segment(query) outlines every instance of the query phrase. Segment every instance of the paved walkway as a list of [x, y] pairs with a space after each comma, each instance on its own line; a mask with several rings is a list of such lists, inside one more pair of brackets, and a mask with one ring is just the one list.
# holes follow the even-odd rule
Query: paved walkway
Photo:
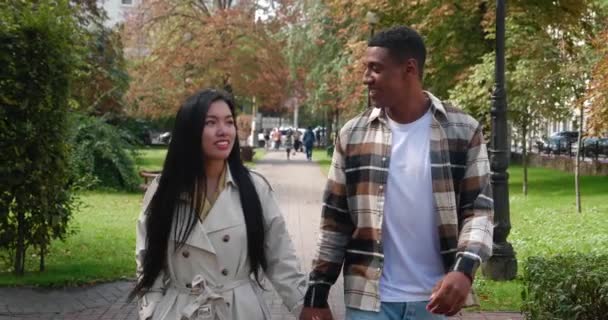
[[[137, 319], [135, 305], [125, 303], [125, 298], [133, 283], [128, 281], [120, 281], [83, 288], [54, 289], [0, 288], [0, 320], [11, 319], [41, 319], [45, 320], [58, 319], [97, 319], [101, 320], [112, 319]], [[299, 153], [288, 162], [285, 159], [285, 151], [270, 152], [256, 166], [256, 170], [262, 173], [273, 185], [304, 270], [309, 271], [315, 248], [320, 218], [320, 201], [323, 190], [325, 179], [317, 165], [306, 161], [304, 154]], [[465, 313], [452, 319], [473, 320], [498, 320], [523, 319], [518, 313]], [[344, 312], [342, 279], [331, 290], [330, 303], [336, 319], [344, 319]], [[271, 291], [266, 294], [266, 298], [271, 308], [273, 319], [279, 320], [296, 319], [289, 314], [276, 294]]]

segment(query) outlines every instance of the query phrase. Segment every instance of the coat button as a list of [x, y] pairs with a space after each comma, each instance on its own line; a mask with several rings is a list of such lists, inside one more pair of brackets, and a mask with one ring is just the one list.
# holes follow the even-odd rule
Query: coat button
[[224, 269], [221, 270], [221, 274], [225, 276], [229, 275], [228, 274], [228, 270], [224, 268]]
[[192, 286], [189, 282], [187, 285], [186, 283], [186, 288], [190, 289], [191, 287], [192, 289]]
[[189, 253], [189, 252], [184, 250], [182, 253], [182, 255], [184, 258], [188, 258], [190, 254]]
[[227, 307], [230, 307], [230, 302], [226, 302]]
[[224, 243], [225, 242], [229, 242], [230, 238], [230, 235], [226, 234], [227, 235], [224, 235], [222, 239]]

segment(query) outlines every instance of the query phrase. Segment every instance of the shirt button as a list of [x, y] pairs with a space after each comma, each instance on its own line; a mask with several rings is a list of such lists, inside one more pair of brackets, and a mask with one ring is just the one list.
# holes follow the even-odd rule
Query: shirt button
[[380, 188], [378, 189], [383, 190], [384, 186], [383, 187], [382, 185], [378, 187]]
[[184, 250], [182, 253], [182, 255], [184, 258], [188, 258], [190, 254], [189, 253], [189, 252]]
[[386, 157], [384, 157], [383, 156], [382, 161], [386, 161]]
[[230, 235], [226, 234], [227, 235], [224, 235], [222, 239], [224, 243], [225, 242], [229, 242], [230, 238]]
[[228, 274], [228, 270], [224, 268], [224, 269], [221, 270], [221, 274], [225, 276], [229, 275]]

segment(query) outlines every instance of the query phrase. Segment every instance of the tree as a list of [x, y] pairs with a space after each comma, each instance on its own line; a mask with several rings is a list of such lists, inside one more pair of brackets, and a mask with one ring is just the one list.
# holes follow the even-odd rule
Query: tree
[[40, 271], [44, 270], [44, 257], [52, 239], [63, 239], [68, 233], [68, 225], [74, 206], [74, 196], [69, 180], [67, 133], [67, 117], [69, 109], [70, 83], [74, 76], [73, 66], [79, 58], [76, 46], [81, 41], [75, 9], [66, 1], [50, 1], [33, 2], [13, 1], [0, 5], [0, 65], [6, 66], [0, 79], [0, 146], [1, 150], [0, 187], [0, 248], [7, 250], [14, 265], [13, 270], [18, 275], [24, 275], [27, 248], [34, 247], [40, 251]]
[[[521, 3], [515, 2], [510, 9], [508, 17], [507, 60], [507, 96], [509, 100], [509, 119], [515, 129], [513, 133], [520, 141], [522, 146], [523, 182], [523, 192], [525, 196], [528, 190], [527, 167], [528, 137], [536, 132], [547, 120], [563, 118], [570, 114], [571, 106], [584, 86], [586, 76], [581, 71], [586, 66], [576, 56], [585, 50], [578, 44], [590, 30], [589, 22], [594, 6], [588, 1], [565, 1], [558, 3], [553, 2]], [[488, 53], [482, 59], [482, 63], [472, 67], [470, 74], [463, 82], [450, 91], [451, 98], [488, 126], [490, 118], [489, 98], [493, 76], [493, 53]], [[486, 37], [493, 38], [493, 34], [489, 33]]]
[[584, 96], [584, 101], [588, 101], [589, 104], [586, 111], [588, 114], [588, 124], [590, 133], [594, 135], [606, 134], [608, 131], [608, 46], [605, 44], [608, 43], [608, 26], [607, 28], [595, 38], [593, 43], [594, 49], [600, 57], [591, 70], [591, 80]]
[[131, 72], [135, 81], [129, 93], [130, 100], [135, 103], [135, 113], [157, 116], [165, 114], [173, 114], [183, 99], [202, 87], [219, 87], [234, 94], [237, 98], [249, 102], [253, 96], [263, 108], [279, 109], [286, 96], [285, 79], [288, 74], [287, 65], [282, 54], [284, 43], [277, 33], [283, 27], [286, 20], [290, 19], [289, 12], [285, 11], [286, 4], [277, 7], [277, 15], [265, 21], [255, 21], [255, 13], [258, 3], [254, 1], [239, 1], [238, 6], [231, 1], [216, 1], [213, 6], [208, 6], [205, 1], [150, 1], [143, 4], [125, 26], [127, 43], [133, 43], [136, 35], [145, 34], [148, 54], [136, 60]]
[[123, 114], [125, 110], [123, 103], [123, 97], [129, 86], [129, 79], [119, 31], [107, 28], [102, 24], [105, 17], [102, 12], [102, 16], [93, 16], [94, 20], [90, 20], [85, 34], [87, 46], [81, 49], [87, 52], [78, 66], [77, 78], [72, 89], [72, 98], [78, 110], [95, 116], [103, 116], [114, 118]]

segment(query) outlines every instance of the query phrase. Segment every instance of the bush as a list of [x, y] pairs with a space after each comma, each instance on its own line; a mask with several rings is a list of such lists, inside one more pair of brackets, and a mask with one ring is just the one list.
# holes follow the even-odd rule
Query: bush
[[593, 320], [605, 318], [608, 313], [608, 255], [575, 254], [565, 256], [561, 255], [547, 258], [537, 257], [529, 257], [524, 267], [523, 281], [524, 285], [522, 310], [528, 319], [564, 319]]
[[85, 188], [103, 187], [112, 189], [132, 191], [136, 189], [139, 181], [135, 168], [133, 138], [127, 132], [105, 122], [100, 118], [81, 115], [74, 115], [71, 120], [72, 126], [71, 148], [72, 160], [72, 166], [74, 178], [78, 185]]
[[45, 1], [12, 1], [0, 4], [0, 86], [0, 216], [0, 249], [4, 250], [3, 255], [10, 255], [9, 261], [14, 264], [13, 271], [22, 276], [25, 270], [26, 249], [34, 247], [40, 252], [40, 270], [44, 270], [44, 258], [47, 247], [53, 239], [63, 239], [68, 233], [68, 225], [74, 206], [74, 198], [69, 181], [67, 116], [69, 109], [70, 84], [74, 74], [73, 66], [78, 58], [74, 44], [79, 41], [74, 13], [67, 0]]

